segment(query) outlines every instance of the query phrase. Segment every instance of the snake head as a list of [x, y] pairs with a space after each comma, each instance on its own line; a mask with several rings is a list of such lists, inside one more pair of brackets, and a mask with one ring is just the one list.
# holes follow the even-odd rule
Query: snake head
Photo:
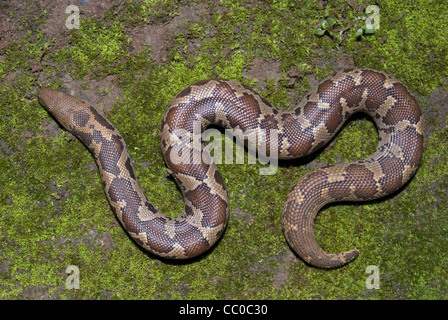
[[39, 90], [38, 95], [38, 99], [39, 103], [49, 111], [59, 123], [61, 123], [66, 129], [70, 131], [74, 128], [73, 115], [80, 112], [88, 109], [89, 105], [80, 99], [68, 94], [46, 87]]

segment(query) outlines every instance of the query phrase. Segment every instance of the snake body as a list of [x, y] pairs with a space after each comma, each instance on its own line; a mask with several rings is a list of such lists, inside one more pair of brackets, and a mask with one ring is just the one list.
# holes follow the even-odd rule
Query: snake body
[[307, 174], [297, 182], [288, 195], [282, 216], [283, 231], [290, 246], [305, 262], [318, 267], [331, 268], [344, 265], [358, 256], [358, 249], [334, 255], [326, 253], [317, 244], [314, 233], [314, 220], [320, 209], [328, 203], [342, 201], [362, 201], [376, 199], [392, 193], [405, 184], [416, 171], [423, 153], [424, 130], [423, 117], [416, 101], [403, 84], [383, 72], [367, 69], [356, 69], [341, 72], [323, 81], [293, 111], [280, 111], [251, 89], [235, 81], [216, 79], [199, 81], [182, 90], [171, 102], [163, 117], [160, 146], [168, 168], [183, 192], [185, 206], [182, 214], [174, 218], [166, 217], [148, 200], [139, 185], [124, 140], [115, 127], [92, 107], [76, 97], [47, 88], [40, 89], [38, 98], [60, 124], [77, 137], [89, 148], [97, 163], [107, 198], [113, 210], [126, 231], [144, 248], [158, 256], [176, 259], [191, 258], [204, 252], [217, 241], [225, 229], [229, 215], [229, 202], [223, 178], [213, 161], [204, 161], [204, 155], [199, 162], [173, 160], [172, 155], [180, 138], [174, 133], [180, 130], [192, 135], [181, 156], [185, 160], [203, 153], [193, 143], [194, 123], [200, 123], [201, 133], [212, 123], [227, 128], [268, 132], [273, 129], [277, 134], [276, 144], [267, 133], [261, 142], [266, 145], [267, 152], [276, 151], [279, 159], [291, 159], [306, 156], [323, 146], [334, 136], [349, 117], [356, 112], [364, 112], [372, 117], [378, 129], [379, 139], [376, 151], [366, 159], [317, 169]]

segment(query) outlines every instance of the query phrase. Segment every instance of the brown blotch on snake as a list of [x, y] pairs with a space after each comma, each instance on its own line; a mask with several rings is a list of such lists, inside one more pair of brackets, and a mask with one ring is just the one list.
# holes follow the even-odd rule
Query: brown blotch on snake
[[[185, 203], [184, 213], [175, 218], [165, 216], [148, 200], [138, 184], [124, 140], [112, 124], [94, 109], [78, 98], [47, 88], [41, 89], [38, 95], [39, 100], [65, 128], [79, 138], [91, 151], [97, 163], [107, 198], [123, 227], [142, 247], [159, 256], [176, 259], [191, 258], [204, 252], [218, 240], [226, 226], [229, 215], [229, 201], [223, 179], [214, 163], [205, 163], [201, 158], [199, 163], [176, 163], [171, 157], [179, 138], [176, 134], [180, 129], [192, 136], [195, 121], [199, 121], [201, 132], [211, 124], [260, 132], [276, 129], [278, 137], [276, 146], [268, 135], [266, 150], [276, 151], [280, 159], [293, 159], [308, 155], [327, 143], [353, 113], [364, 112], [371, 116], [377, 125], [379, 136], [377, 150], [366, 159], [318, 169], [303, 176], [289, 193], [283, 210], [282, 221], [285, 236], [292, 249], [305, 261], [317, 267], [332, 268], [346, 264], [358, 256], [358, 249], [338, 254], [325, 253], [316, 243], [314, 231], [314, 220], [320, 209], [328, 203], [340, 201], [362, 201], [380, 198], [397, 190], [407, 182], [417, 169], [423, 153], [424, 129], [423, 119], [417, 102], [401, 83], [382, 72], [366, 69], [341, 72], [325, 80], [292, 111], [276, 110], [263, 98], [246, 86], [234, 81], [216, 79], [199, 81], [182, 90], [171, 102], [163, 118], [160, 144], [167, 166], [183, 192]], [[192, 160], [199, 152], [186, 143], [187, 153], [183, 159]]]

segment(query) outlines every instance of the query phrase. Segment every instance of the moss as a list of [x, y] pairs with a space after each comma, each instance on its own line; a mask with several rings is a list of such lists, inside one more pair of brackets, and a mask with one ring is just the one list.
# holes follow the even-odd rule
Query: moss
[[365, 38], [361, 41], [356, 41], [353, 36], [347, 43], [347, 49], [358, 52], [354, 56], [356, 63], [361, 66], [367, 66], [387, 71], [395, 75], [408, 85], [410, 89], [423, 95], [427, 95], [438, 86], [443, 86], [442, 80], [448, 69], [448, 62], [446, 38], [447, 33], [444, 23], [446, 15], [447, 4], [439, 1], [415, 1], [405, 4], [399, 1], [385, 1], [380, 3], [380, 29], [375, 31], [375, 36]]
[[[426, 149], [420, 169], [404, 189], [387, 199], [367, 203], [339, 204], [326, 207], [317, 217], [316, 230], [319, 245], [332, 253], [359, 247], [361, 256], [348, 266], [335, 270], [319, 270], [306, 265], [291, 252], [281, 231], [281, 213], [286, 196], [294, 183], [314, 166], [361, 159], [373, 151], [377, 142], [377, 133], [371, 120], [360, 116], [349, 122], [328, 149], [306, 159], [281, 163], [276, 176], [259, 176], [260, 165], [219, 165], [229, 191], [232, 213], [227, 229], [219, 243], [200, 258], [182, 262], [170, 262], [143, 252], [125, 234], [107, 204], [93, 159], [82, 144], [63, 131], [51, 126], [54, 121], [37, 103], [35, 93], [40, 84], [33, 66], [45, 56], [52, 62], [42, 66], [44, 75], [57, 75], [66, 72], [89, 88], [90, 80], [114, 74], [122, 93], [107, 116], [123, 134], [135, 163], [140, 183], [151, 201], [170, 217], [179, 214], [183, 207], [182, 197], [174, 181], [167, 175], [158, 144], [159, 126], [166, 107], [173, 96], [188, 84], [204, 78], [221, 77], [236, 79], [263, 91], [263, 95], [275, 105], [284, 108], [307, 90], [314, 78], [321, 79], [332, 72], [335, 51], [353, 56], [357, 66], [373, 67], [394, 74], [420, 95], [423, 110], [429, 110], [428, 95], [439, 84], [446, 71], [446, 31], [443, 27], [446, 4], [438, 2], [420, 3], [407, 7], [393, 0], [381, 1], [381, 27], [374, 35], [360, 39], [346, 38], [340, 46], [329, 37], [317, 38], [313, 31], [322, 17], [332, 16], [342, 25], [348, 24], [360, 13], [356, 6], [369, 3], [363, 1], [329, 4], [324, 8], [314, 2], [277, 1], [271, 2], [229, 1], [188, 3], [196, 9], [207, 7], [207, 12], [192, 23], [187, 22], [169, 41], [171, 45], [162, 65], [150, 59], [151, 48], [132, 54], [129, 28], [142, 26], [145, 22], [158, 23], [170, 21], [183, 3], [166, 1], [130, 1], [108, 11], [105, 20], [83, 17], [80, 29], [67, 32], [71, 44], [60, 49], [39, 30], [48, 15], [41, 9], [24, 20], [22, 37], [3, 49], [0, 55], [0, 80], [7, 79], [0, 89], [0, 117], [8, 120], [0, 122], [0, 240], [0, 297], [7, 299], [31, 298], [96, 299], [360, 299], [439, 299], [447, 297], [446, 254], [448, 226], [444, 218], [447, 211], [448, 128], [438, 129], [429, 121]], [[261, 58], [281, 62], [275, 79], [256, 79], [246, 76]], [[368, 265], [380, 266], [381, 290], [367, 290], [365, 270]], [[80, 268], [80, 290], [65, 289], [65, 269], [70, 264]], [[299, 64], [301, 75], [293, 85], [289, 84], [288, 71]], [[16, 17], [22, 17], [21, 12], [11, 12]]]
[[127, 1], [115, 9], [109, 10], [106, 16], [107, 19], [119, 21], [124, 24], [133, 26], [157, 21], [164, 21], [177, 15], [177, 10], [179, 5], [179, 1], [167, 0], [148, 0], [138, 1], [135, 0], [131, 1]]
[[64, 63], [74, 76], [80, 79], [85, 77], [88, 73], [97, 76], [104, 76], [117, 73], [125, 69], [127, 65], [125, 62], [129, 60], [129, 55], [125, 49], [130, 42], [130, 38], [124, 35], [124, 26], [119, 23], [114, 23], [107, 25], [95, 19], [83, 19], [79, 29], [73, 29], [69, 36], [70, 46], [65, 47], [58, 51], [56, 55], [56, 59], [62, 66]]

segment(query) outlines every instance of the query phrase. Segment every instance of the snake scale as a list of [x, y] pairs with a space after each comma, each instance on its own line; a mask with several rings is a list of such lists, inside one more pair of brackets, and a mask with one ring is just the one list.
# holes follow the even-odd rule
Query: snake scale
[[[376, 123], [379, 136], [376, 151], [366, 159], [317, 169], [303, 176], [291, 190], [287, 197], [282, 216], [283, 231], [291, 248], [308, 264], [323, 268], [332, 268], [344, 265], [358, 256], [358, 249], [336, 254], [325, 253], [317, 244], [314, 232], [314, 219], [322, 207], [329, 203], [343, 201], [362, 201], [376, 199], [392, 193], [404, 185], [416, 171], [423, 153], [424, 131], [423, 117], [416, 101], [403, 84], [387, 74], [369, 69], [354, 69], [342, 71], [324, 80], [292, 111], [279, 111], [258, 94], [239, 82], [219, 79], [203, 80], [195, 83], [182, 90], [171, 102], [165, 113], [162, 124], [160, 145], [169, 171], [181, 188], [185, 203], [183, 213], [173, 218], [165, 216], [148, 200], [139, 185], [124, 140], [115, 127], [92, 107], [76, 97], [48, 88], [42, 88], [38, 94], [39, 101], [54, 117], [58, 122], [87, 146], [95, 158], [109, 203], [124, 228], [141, 247], [159, 256], [176, 259], [191, 258], [204, 252], [217, 241], [225, 229], [229, 215], [229, 202], [224, 181], [214, 162], [201, 160], [197, 163], [173, 161], [170, 155], [178, 142], [175, 132], [180, 129], [193, 135], [193, 122], [199, 122], [202, 132], [211, 124], [244, 130], [268, 131], [273, 128], [277, 134], [276, 144], [272, 142], [269, 134], [264, 135], [267, 153], [276, 149], [279, 159], [292, 159], [309, 155], [330, 141], [348, 118], [357, 111], [367, 113]], [[195, 156], [199, 151], [190, 143], [184, 157]]]

